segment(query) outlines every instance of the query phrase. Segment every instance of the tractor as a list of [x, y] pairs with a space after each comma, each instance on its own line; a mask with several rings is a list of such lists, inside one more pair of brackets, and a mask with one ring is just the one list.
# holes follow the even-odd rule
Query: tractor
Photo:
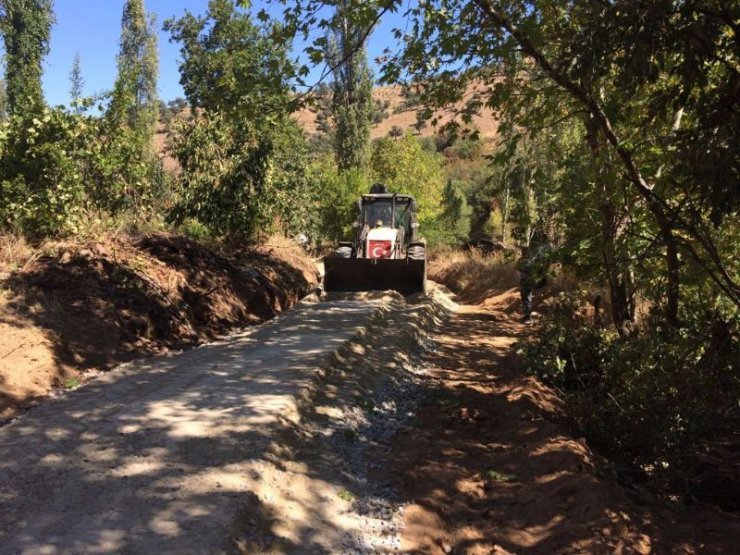
[[395, 290], [405, 295], [426, 292], [426, 242], [418, 236], [417, 206], [413, 196], [388, 192], [387, 187], [381, 184], [374, 184], [369, 193], [362, 195], [357, 204], [358, 216], [354, 224], [354, 241], [340, 241], [333, 255], [324, 259], [325, 268], [324, 289], [329, 292], [354, 292], [376, 290]]

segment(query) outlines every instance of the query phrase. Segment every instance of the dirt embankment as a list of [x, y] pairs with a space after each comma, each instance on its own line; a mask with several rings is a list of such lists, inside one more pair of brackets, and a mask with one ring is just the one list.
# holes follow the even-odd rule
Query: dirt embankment
[[135, 238], [121, 238], [85, 244], [61, 244], [46, 248], [45, 253], [19, 270], [4, 276], [0, 285], [0, 418], [9, 417], [60, 387], [74, 388], [86, 379], [120, 362], [190, 346], [215, 337], [233, 328], [267, 320], [290, 306], [316, 285], [317, 275], [310, 259], [290, 246], [244, 248], [226, 253], [178, 235], [156, 234]]
[[735, 553], [740, 523], [735, 515], [701, 505], [690, 506], [662, 501], [641, 488], [620, 486], [610, 464], [593, 453], [584, 439], [571, 434], [567, 406], [557, 392], [528, 376], [522, 359], [515, 352], [514, 343], [525, 338], [531, 328], [516, 322], [519, 306], [516, 288], [497, 293], [491, 292], [483, 304], [460, 307], [436, 336], [434, 345], [425, 358], [427, 390], [425, 404], [417, 411], [412, 425], [395, 435], [389, 449], [378, 449], [374, 458], [378, 469], [375, 481], [390, 483], [406, 502], [401, 548], [403, 553], [445, 554], [574, 553]]

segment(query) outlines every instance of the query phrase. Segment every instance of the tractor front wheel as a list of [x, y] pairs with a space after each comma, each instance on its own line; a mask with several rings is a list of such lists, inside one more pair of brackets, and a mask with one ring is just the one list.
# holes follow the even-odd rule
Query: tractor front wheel
[[425, 251], [425, 247], [417, 245], [409, 248], [407, 255], [409, 259], [414, 260], [424, 260], [426, 256]]
[[351, 258], [352, 256], [352, 248], [348, 246], [341, 246], [343, 247], [338, 247], [335, 251], [335, 256], [339, 258]]

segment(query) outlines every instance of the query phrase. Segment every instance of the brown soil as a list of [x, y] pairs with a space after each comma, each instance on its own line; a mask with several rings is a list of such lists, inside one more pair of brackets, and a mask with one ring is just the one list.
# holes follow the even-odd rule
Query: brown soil
[[526, 374], [512, 346], [528, 329], [516, 323], [517, 291], [513, 289], [488, 299], [484, 305], [462, 307], [436, 339], [436, 348], [427, 359], [436, 387], [411, 428], [396, 436], [389, 453], [377, 453], [384, 469], [378, 479], [392, 481], [404, 499], [413, 500], [405, 514], [403, 552], [436, 554], [449, 553], [733, 553], [740, 533], [740, 521], [736, 516], [701, 506], [667, 505], [638, 489], [628, 489], [617, 484], [607, 464], [592, 453], [583, 439], [570, 436], [566, 408], [557, 394]]
[[156, 234], [135, 238], [121, 238], [86, 244], [57, 245], [22, 269], [4, 278], [0, 286], [0, 417], [9, 417], [60, 387], [73, 387], [101, 370], [106, 370], [118, 363], [196, 344], [216, 337], [235, 327], [256, 323], [272, 317], [292, 304], [316, 284], [317, 276], [312, 262], [297, 249], [257, 247], [224, 253], [181, 236]]
[[[373, 91], [373, 99], [389, 102], [388, 112], [389, 117], [374, 125], [371, 131], [371, 139], [386, 137], [393, 127], [399, 127], [403, 130], [412, 129], [416, 121], [418, 109], [413, 107], [394, 114], [394, 110], [400, 106], [404, 100], [401, 86], [388, 86], [384, 87], [376, 87]], [[479, 114], [473, 117], [472, 124], [479, 132], [479, 136], [484, 139], [493, 139], [497, 137], [498, 131], [498, 120], [490, 109], [483, 107]], [[306, 108], [295, 114], [295, 118], [308, 135], [317, 133], [316, 112]], [[438, 119], [437, 128], [453, 119], [454, 112], [464, 107], [465, 103], [474, 93], [472, 86], [465, 100], [447, 110], [439, 110], [434, 113], [434, 117]], [[432, 136], [436, 134], [437, 130], [429, 124], [420, 131], [420, 136]]]

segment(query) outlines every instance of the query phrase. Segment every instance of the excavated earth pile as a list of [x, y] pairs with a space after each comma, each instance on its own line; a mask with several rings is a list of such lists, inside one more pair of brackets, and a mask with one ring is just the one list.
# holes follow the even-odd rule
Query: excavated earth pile
[[119, 363], [144, 356], [161, 354], [211, 340], [234, 328], [261, 322], [273, 317], [292, 305], [317, 284], [317, 273], [311, 260], [296, 247], [271, 248], [256, 247], [224, 252], [179, 235], [156, 234], [140, 237], [119, 237], [95, 242], [48, 245], [20, 269], [0, 276], [0, 419], [10, 417], [58, 389], [72, 388]]

